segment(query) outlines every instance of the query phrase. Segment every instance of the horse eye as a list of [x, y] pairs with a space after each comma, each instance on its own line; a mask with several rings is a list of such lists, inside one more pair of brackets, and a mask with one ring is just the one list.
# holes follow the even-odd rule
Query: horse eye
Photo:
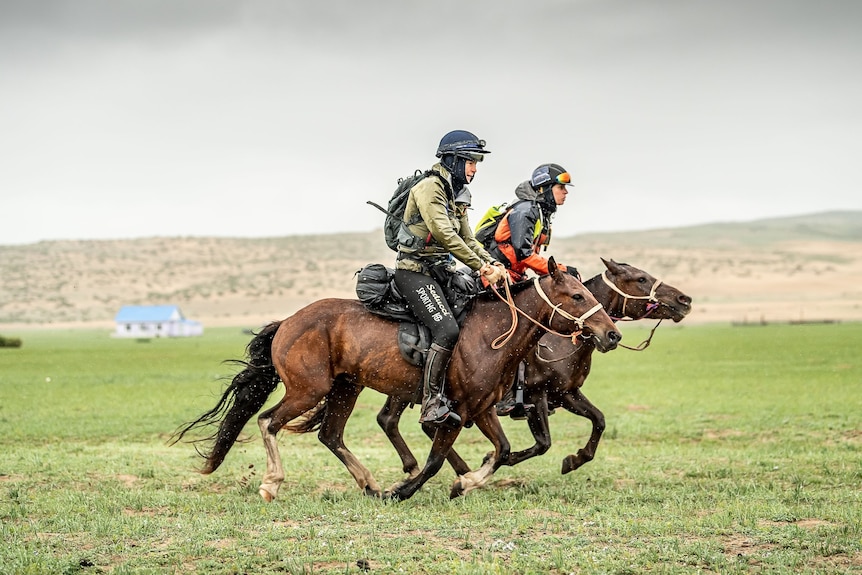
[[576, 301], [580, 301], [584, 299], [582, 295], [580, 294], [574, 294], [572, 297], [572, 299]]
[[646, 283], [646, 281], [647, 281], [645, 277], [639, 277], [638, 280], [639, 283]]

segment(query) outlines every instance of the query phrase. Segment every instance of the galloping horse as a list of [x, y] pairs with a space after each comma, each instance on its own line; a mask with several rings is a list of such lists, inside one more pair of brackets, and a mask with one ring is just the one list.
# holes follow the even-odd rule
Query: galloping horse
[[[268, 502], [275, 498], [285, 477], [275, 435], [293, 420], [325, 405], [327, 417], [320, 430], [319, 439], [342, 461], [366, 494], [401, 500], [409, 498], [440, 469], [461, 428], [437, 427], [425, 468], [382, 493], [374, 477], [343, 444], [343, 429], [361, 390], [368, 387], [390, 396], [410, 401], [421, 381], [421, 370], [402, 359], [396, 343], [398, 324], [370, 314], [358, 300], [326, 299], [311, 304], [285, 320], [270, 323], [248, 343], [246, 368], [236, 375], [215, 407], [174, 434], [174, 443], [193, 428], [219, 421], [210, 452], [202, 454], [206, 461], [201, 473], [212, 473], [219, 467], [247, 421], [261, 408], [281, 380], [286, 386], [283, 400], [257, 417], [267, 455], [267, 467], [258, 493]], [[495, 469], [508, 457], [510, 448], [494, 408], [514, 376], [518, 363], [537, 343], [544, 331], [551, 330], [588, 338], [602, 352], [614, 349], [622, 337], [593, 295], [574, 277], [561, 271], [551, 259], [548, 274], [529, 285], [512, 290], [511, 305], [487, 295], [477, 297], [465, 321], [447, 372], [448, 394], [463, 423], [473, 421], [494, 446], [494, 455], [487, 460], [489, 469]], [[491, 348], [492, 340], [506, 330], [516, 311], [531, 320], [512, 325], [507, 344], [498, 349]]]
[[[512, 466], [548, 451], [551, 445], [548, 417], [551, 410], [561, 407], [592, 422], [592, 433], [586, 445], [575, 454], [567, 455], [563, 460], [561, 473], [566, 474], [592, 460], [605, 427], [604, 415], [582, 393], [581, 388], [590, 372], [592, 354], [595, 348], [593, 340], [580, 338], [573, 342], [550, 333], [542, 337], [538, 345], [528, 353], [525, 387], [525, 402], [535, 404], [535, 409], [528, 411], [528, 424], [536, 443], [526, 450], [511, 453], [502, 464]], [[691, 298], [679, 290], [656, 279], [647, 273], [630, 265], [602, 259], [607, 271], [583, 282], [614, 320], [650, 318], [660, 320], [669, 319], [679, 323], [691, 310]], [[418, 463], [398, 430], [399, 419], [409, 403], [390, 396], [378, 415], [377, 420], [401, 458], [404, 472], [414, 476], [418, 472]], [[454, 484], [450, 496], [456, 497], [485, 483], [489, 477], [485, 471], [475, 476], [453, 447], [446, 456], [459, 478]]]

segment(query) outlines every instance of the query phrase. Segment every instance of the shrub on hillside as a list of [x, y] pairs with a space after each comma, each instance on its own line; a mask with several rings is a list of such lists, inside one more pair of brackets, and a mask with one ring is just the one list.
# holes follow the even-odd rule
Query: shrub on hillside
[[9, 348], [20, 348], [22, 344], [21, 338], [11, 338], [0, 336], [0, 348], [8, 347]]

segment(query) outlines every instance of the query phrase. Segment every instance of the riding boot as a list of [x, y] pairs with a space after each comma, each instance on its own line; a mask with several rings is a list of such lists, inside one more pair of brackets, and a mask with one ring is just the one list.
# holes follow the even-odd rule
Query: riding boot
[[501, 417], [509, 415], [515, 407], [514, 391], [515, 387], [515, 383], [513, 381], [513, 385], [508, 388], [502, 398], [495, 406], [497, 415]]
[[445, 348], [432, 342], [427, 356], [423, 375], [424, 379], [424, 392], [420, 423], [445, 424], [457, 428], [461, 423], [461, 419], [458, 414], [450, 410], [448, 403], [443, 391], [445, 375], [453, 351]]
[[523, 399], [523, 392], [525, 381], [526, 362], [523, 361], [519, 363], [517, 372], [514, 379], [513, 384], [506, 392], [500, 402], [496, 403], [496, 411], [498, 416], [504, 416], [508, 415], [513, 419], [520, 420], [525, 419], [528, 411], [534, 408], [534, 404], [524, 404]]

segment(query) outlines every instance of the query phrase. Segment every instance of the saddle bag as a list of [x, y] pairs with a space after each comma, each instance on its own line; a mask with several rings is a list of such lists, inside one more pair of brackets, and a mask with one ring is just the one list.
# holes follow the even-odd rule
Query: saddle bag
[[357, 277], [356, 293], [359, 300], [370, 312], [386, 318], [395, 320], [415, 322], [415, 317], [409, 309], [394, 284], [393, 278], [394, 270], [378, 263], [372, 263], [358, 270]]
[[[400, 322], [397, 341], [402, 355], [410, 364], [422, 367], [430, 344], [430, 331], [428, 327], [419, 323], [407, 306], [394, 281], [394, 270], [378, 263], [369, 264], [357, 271], [356, 295], [368, 311], [384, 318]], [[452, 272], [441, 274], [444, 296], [450, 306], [458, 324], [462, 325], [471, 304], [478, 291], [478, 285], [475, 278], [466, 267]]]
[[359, 300], [369, 309], [381, 306], [389, 297], [389, 284], [391, 279], [392, 271], [381, 264], [369, 264], [357, 271], [357, 276], [356, 293]]

